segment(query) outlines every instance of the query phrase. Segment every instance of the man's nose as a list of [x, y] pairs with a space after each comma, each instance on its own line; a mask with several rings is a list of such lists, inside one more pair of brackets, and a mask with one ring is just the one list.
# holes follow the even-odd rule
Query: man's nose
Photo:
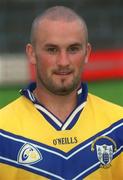
[[62, 66], [68, 66], [70, 62], [68, 53], [66, 51], [63, 51], [59, 52], [59, 54], [57, 58], [57, 65]]

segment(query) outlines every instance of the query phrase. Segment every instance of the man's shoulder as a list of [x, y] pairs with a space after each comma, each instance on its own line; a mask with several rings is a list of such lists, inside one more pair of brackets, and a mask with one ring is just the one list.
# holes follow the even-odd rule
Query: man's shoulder
[[104, 106], [108, 107], [106, 106], [114, 108], [112, 107], [116, 108], [121, 109], [123, 110], [123, 107], [110, 101], [106, 100], [101, 97], [94, 95], [90, 93], [89, 92], [88, 98], [92, 103], [97, 104], [100, 106]]
[[30, 101], [26, 98], [23, 96], [22, 96], [18, 98], [7, 105], [1, 109], [0, 110], [0, 117], [3, 116], [11, 116], [19, 112], [21, 113], [25, 108], [26, 106], [30, 104]]
[[94, 107], [101, 111], [107, 112], [111, 113], [110, 112], [113, 114], [117, 113], [119, 114], [120, 112], [123, 116], [123, 107], [112, 102], [106, 100], [100, 97], [94, 95], [90, 93], [89, 92], [88, 98], [89, 104], [90, 104]]

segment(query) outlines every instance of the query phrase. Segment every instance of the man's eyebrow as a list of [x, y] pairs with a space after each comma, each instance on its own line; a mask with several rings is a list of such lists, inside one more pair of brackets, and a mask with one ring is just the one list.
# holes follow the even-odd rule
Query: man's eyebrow
[[70, 46], [78, 46], [82, 47], [82, 44], [80, 43], [72, 43], [74, 44], [70, 44]]
[[[51, 43], [47, 43], [43, 46], [47, 48], [50, 47], [58, 47], [58, 45], [56, 44]], [[82, 44], [77, 42], [76, 43], [72, 43], [67, 46], [69, 47], [73, 47], [74, 46], [78, 47], [82, 47]]]
[[57, 47], [58, 45], [50, 43], [46, 44], [45, 43], [45, 47]]

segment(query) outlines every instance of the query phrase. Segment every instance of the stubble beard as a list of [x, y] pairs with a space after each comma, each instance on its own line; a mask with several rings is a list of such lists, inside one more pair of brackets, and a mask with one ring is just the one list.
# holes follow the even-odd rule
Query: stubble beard
[[68, 95], [74, 91], [76, 88], [77, 90], [77, 88], [81, 81], [79, 76], [73, 77], [73, 78], [70, 83], [66, 83], [66, 80], [64, 79], [59, 80], [61, 81], [60, 83], [56, 83], [52, 78], [47, 76], [47, 79], [45, 76], [45, 80], [38, 72], [38, 78], [37, 76], [40, 85], [42, 86], [50, 92], [56, 95], [64, 96]]

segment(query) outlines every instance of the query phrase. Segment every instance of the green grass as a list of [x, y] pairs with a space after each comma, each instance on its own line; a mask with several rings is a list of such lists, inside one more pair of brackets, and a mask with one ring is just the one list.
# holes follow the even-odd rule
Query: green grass
[[123, 80], [112, 80], [112, 81], [92, 82], [88, 84], [89, 92], [90, 92], [107, 100], [120, 105], [123, 106]]
[[0, 108], [5, 106], [6, 105], [20, 96], [19, 91], [21, 88], [18, 86], [10, 86], [12, 87], [8, 86], [10, 87], [0, 87]]
[[[120, 105], [123, 106], [123, 80], [117, 80], [113, 81], [105, 81], [89, 82], [88, 84], [89, 92], [90, 92], [105, 99]], [[0, 87], [0, 108], [6, 105], [18, 97], [19, 97], [19, 91], [21, 88], [21, 86], [17, 86], [19, 87], [13, 86], [15, 87]]]

